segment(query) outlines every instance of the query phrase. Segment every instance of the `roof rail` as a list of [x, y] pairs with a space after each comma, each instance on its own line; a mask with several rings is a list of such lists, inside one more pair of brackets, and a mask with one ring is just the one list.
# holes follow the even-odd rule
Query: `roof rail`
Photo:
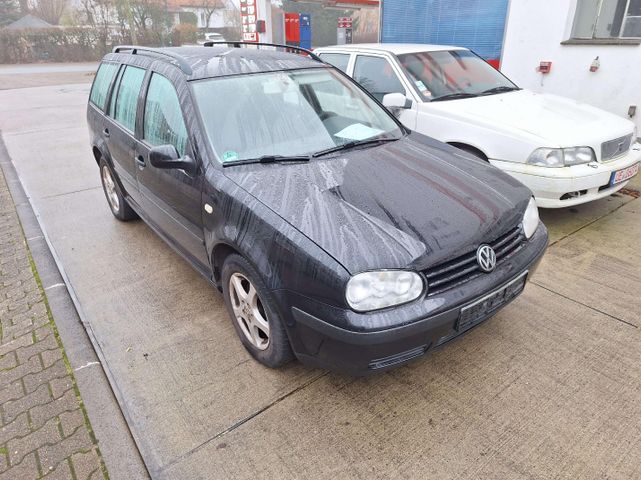
[[187, 61], [180, 55], [175, 53], [160, 49], [155, 48], [127, 45], [121, 45], [113, 48], [112, 53], [130, 53], [134, 55], [140, 53], [151, 53], [156, 55], [168, 57], [172, 59], [186, 75], [191, 75], [193, 72], [191, 67]]
[[320, 57], [315, 54], [310, 50], [300, 47], [289, 45], [277, 44], [271, 43], [255, 42], [233, 41], [208, 41], [204, 43], [204, 47], [210, 47], [220, 45], [230, 45], [236, 48], [240, 48], [241, 45], [248, 46], [256, 46], [258, 47], [263, 46], [276, 47], [293, 50], [309, 55], [312, 59], [320, 62], [325, 63]]

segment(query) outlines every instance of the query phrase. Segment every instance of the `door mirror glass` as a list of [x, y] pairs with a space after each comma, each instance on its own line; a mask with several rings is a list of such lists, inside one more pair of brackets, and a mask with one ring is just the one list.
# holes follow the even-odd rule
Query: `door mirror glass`
[[178, 152], [174, 146], [169, 144], [152, 147], [149, 152], [149, 160], [152, 166], [161, 169], [180, 169], [192, 175], [196, 173], [196, 166], [194, 161], [187, 155], [181, 158]]
[[400, 93], [389, 93], [385, 95], [384, 94], [382, 102], [385, 107], [389, 109], [397, 109], [399, 108], [404, 109], [411, 108], [411, 100], [404, 95]]

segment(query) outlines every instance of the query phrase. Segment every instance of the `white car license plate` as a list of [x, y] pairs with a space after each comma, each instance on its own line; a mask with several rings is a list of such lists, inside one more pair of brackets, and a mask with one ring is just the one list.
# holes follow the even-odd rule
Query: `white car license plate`
[[612, 173], [610, 181], [610, 186], [613, 186], [624, 181], [628, 180], [638, 174], [639, 170], [639, 163], [631, 166], [624, 169], [619, 170]]

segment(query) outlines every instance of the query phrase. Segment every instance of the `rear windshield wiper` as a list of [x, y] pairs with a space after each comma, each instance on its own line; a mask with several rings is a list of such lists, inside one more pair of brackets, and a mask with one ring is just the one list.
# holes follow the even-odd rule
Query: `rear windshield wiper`
[[376, 139], [368, 139], [364, 140], [352, 141], [333, 147], [313, 153], [312, 157], [316, 158], [324, 155], [336, 152], [353, 148], [359, 146], [382, 143], [394, 141], [398, 140], [400, 138], [380, 138]]
[[459, 99], [476, 97], [479, 95], [471, 93], [460, 92], [456, 93], [455, 93], [443, 95], [432, 99], [431, 102], [439, 101], [457, 99]]
[[237, 160], [222, 163], [223, 167], [260, 163], [266, 164], [267, 163], [294, 162], [305, 162], [310, 160], [310, 155], [297, 155], [293, 156], [275, 155], [264, 155], [260, 157]]
[[503, 86], [499, 86], [493, 88], [482, 91], [479, 95], [489, 95], [493, 94], [520, 90], [520, 88], [518, 87]]

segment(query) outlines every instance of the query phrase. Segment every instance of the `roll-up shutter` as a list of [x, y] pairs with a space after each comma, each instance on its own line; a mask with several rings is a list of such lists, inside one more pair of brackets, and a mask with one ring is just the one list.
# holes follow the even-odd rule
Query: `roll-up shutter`
[[508, 5], [508, 0], [382, 0], [382, 28], [381, 33], [382, 41], [388, 43], [423, 43], [462, 46], [473, 50], [487, 60], [496, 60], [500, 58]]

